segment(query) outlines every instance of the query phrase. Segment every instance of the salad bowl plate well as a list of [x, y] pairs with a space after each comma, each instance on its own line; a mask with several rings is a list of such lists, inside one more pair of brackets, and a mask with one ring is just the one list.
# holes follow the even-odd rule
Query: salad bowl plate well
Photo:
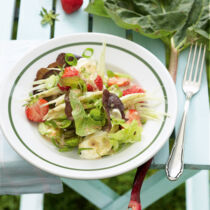
[[[177, 111], [177, 98], [175, 86], [165, 66], [151, 53], [139, 45], [119, 37], [105, 34], [91, 33], [82, 33], [58, 38], [47, 41], [26, 54], [15, 66], [6, 82], [6, 88], [2, 94], [0, 112], [0, 121], [3, 132], [5, 136], [13, 148], [26, 160], [35, 166], [50, 173], [63, 177], [78, 179], [100, 179], [115, 176], [126, 172], [143, 164], [157, 153], [168, 139], [174, 127]], [[127, 73], [149, 93], [159, 100], [160, 104], [156, 107], [156, 111], [163, 114], [158, 120], [149, 120], [143, 127], [142, 137], [141, 141], [133, 144], [112, 155], [94, 160], [87, 160], [81, 159], [76, 151], [64, 152], [62, 153], [57, 150], [54, 145], [44, 139], [38, 132], [37, 125], [30, 123], [26, 118], [23, 105], [35, 77], [37, 70], [53, 62], [59, 53], [64, 52], [69, 52], [77, 55], [81, 55], [85, 48], [93, 48], [95, 58], [99, 58], [102, 42], [107, 42], [106, 53], [106, 68], [115, 71]]]

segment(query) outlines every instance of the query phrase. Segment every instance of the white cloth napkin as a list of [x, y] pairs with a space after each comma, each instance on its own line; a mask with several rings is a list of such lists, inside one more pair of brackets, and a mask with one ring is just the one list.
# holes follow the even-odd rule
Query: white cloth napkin
[[[33, 166], [21, 158], [10, 146], [0, 130], [0, 194], [14, 194], [37, 193], [62, 193], [63, 189], [62, 183], [59, 177], [49, 174]], [[40, 43], [40, 41], [0, 41], [0, 91], [7, 87], [2, 87], [2, 81], [7, 78], [7, 77], [15, 63], [30, 49]]]

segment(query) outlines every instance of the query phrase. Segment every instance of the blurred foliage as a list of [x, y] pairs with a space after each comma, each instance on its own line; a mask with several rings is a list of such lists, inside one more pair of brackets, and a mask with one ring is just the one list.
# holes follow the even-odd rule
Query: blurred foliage
[[1, 196], [0, 197], [0, 210], [18, 210], [19, 208], [19, 204], [20, 196], [13, 196], [7, 195], [3, 195]]
[[92, 204], [89, 202], [84, 198], [70, 188], [68, 186], [64, 185], [64, 193], [56, 195], [51, 194], [47, 194], [45, 195], [44, 204], [44, 210], [75, 210], [79, 209], [86, 210], [95, 210], [99, 209], [97, 208]]

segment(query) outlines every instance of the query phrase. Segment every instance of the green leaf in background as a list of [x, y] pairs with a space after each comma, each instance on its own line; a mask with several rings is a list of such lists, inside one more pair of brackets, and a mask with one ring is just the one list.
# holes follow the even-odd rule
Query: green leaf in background
[[208, 7], [210, 3], [206, 0], [151, 0], [95, 0], [90, 2], [88, 6], [85, 10], [90, 13], [97, 15], [110, 17], [117, 25], [125, 29], [131, 29], [151, 38], [160, 38], [170, 50], [170, 55], [169, 70], [175, 81], [178, 59], [179, 52], [189, 46], [193, 41], [203, 42], [208, 44], [209, 40], [209, 34], [208, 34], [210, 23]]
[[208, 14], [207, 16], [208, 8], [208, 2], [206, 1], [194, 0], [191, 8], [189, 12], [188, 17], [185, 23], [180, 30], [176, 31], [172, 38], [174, 41], [174, 46], [180, 51], [185, 48], [191, 43], [196, 41], [201, 42], [208, 44], [207, 42], [209, 38], [207, 33], [209, 25], [208, 26], [209, 21]]
[[[154, 0], [129, 0], [131, 1], [123, 0], [96, 0], [90, 2], [88, 6], [85, 10], [90, 13], [97, 15], [103, 16], [107, 16], [113, 19], [114, 22], [121, 27], [127, 29], [132, 29], [142, 34], [151, 38], [161, 38], [165, 43], [170, 44], [170, 39], [173, 38], [175, 46], [181, 48], [184, 43], [191, 41], [191, 39], [186, 39], [188, 35], [188, 30], [200, 35], [202, 38], [209, 39], [207, 30], [209, 26], [208, 5], [208, 0], [176, 0], [172, 1]], [[196, 41], [199, 37], [197, 35]]]
[[85, 10], [90, 13], [93, 14], [106, 17], [110, 17], [109, 16], [106, 11], [104, 7], [104, 3], [103, 0], [97, 0], [93, 1], [90, 1], [90, 2], [86, 9]]

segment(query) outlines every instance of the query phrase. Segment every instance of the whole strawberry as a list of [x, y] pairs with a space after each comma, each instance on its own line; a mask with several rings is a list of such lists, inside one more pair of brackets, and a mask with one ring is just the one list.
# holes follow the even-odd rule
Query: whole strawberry
[[68, 14], [72, 13], [76, 11], [80, 8], [83, 3], [83, 0], [61, 0], [61, 3], [64, 11]]

